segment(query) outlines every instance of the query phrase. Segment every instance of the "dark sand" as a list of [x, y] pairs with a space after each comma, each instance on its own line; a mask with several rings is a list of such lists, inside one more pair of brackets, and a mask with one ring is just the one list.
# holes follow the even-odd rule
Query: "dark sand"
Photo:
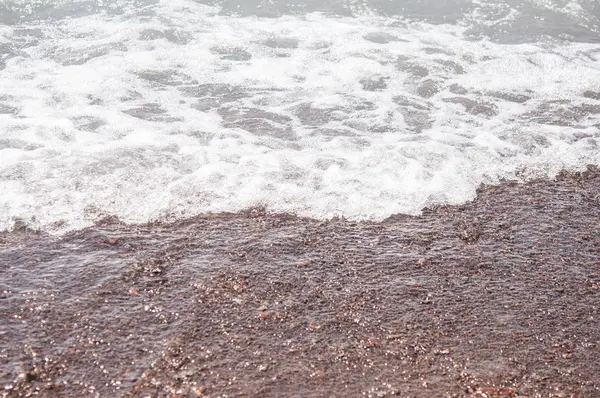
[[600, 172], [596, 167], [582, 174], [561, 175], [556, 181], [536, 181], [523, 185], [512, 183], [482, 189], [474, 204], [430, 210], [420, 217], [396, 216], [381, 223], [323, 222], [286, 215], [267, 215], [260, 211], [202, 216], [176, 223], [129, 226], [114, 220], [58, 238], [21, 229], [0, 235], [0, 382], [3, 396], [140, 397], [190, 396], [231, 397], [368, 397], [400, 396], [423, 397], [461, 396], [600, 397]]

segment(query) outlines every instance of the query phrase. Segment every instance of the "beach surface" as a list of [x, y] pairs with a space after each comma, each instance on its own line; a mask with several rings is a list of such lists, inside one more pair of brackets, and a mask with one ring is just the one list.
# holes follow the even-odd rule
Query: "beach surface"
[[255, 209], [244, 212], [204, 215], [171, 223], [128, 225], [111, 218], [89, 228], [58, 237], [18, 227], [0, 235], [0, 396], [147, 397], [361, 397], [486, 397], [509, 396], [546, 397], [600, 397], [600, 171], [594, 167], [584, 173], [563, 174], [554, 180], [537, 180], [524, 184], [505, 182], [498, 186], [481, 188], [475, 201], [464, 205], [430, 208], [420, 216], [393, 216], [381, 222], [321, 221]]

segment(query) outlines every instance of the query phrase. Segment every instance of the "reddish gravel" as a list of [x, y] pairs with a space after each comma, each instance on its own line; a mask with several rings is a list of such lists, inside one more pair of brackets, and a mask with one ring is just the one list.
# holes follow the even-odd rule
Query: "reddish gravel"
[[270, 215], [256, 209], [238, 214], [206, 215], [175, 223], [128, 226], [114, 220], [58, 238], [22, 229], [0, 235], [0, 372], [1, 396], [94, 397], [205, 397], [386, 397], [472, 397], [526, 396], [533, 397], [600, 397], [600, 171], [595, 167], [584, 173], [562, 175], [554, 181], [535, 181], [525, 184], [508, 183], [480, 190], [477, 200], [464, 206], [436, 208], [419, 217], [395, 216], [380, 223], [355, 223], [343, 220], [323, 222], [286, 215]]

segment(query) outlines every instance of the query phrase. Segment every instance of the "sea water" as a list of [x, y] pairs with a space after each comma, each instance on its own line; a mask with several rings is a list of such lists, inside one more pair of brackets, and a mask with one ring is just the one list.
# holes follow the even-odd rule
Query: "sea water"
[[589, 165], [600, 165], [600, 3], [595, 0], [221, 0], [4, 0], [0, 5], [0, 229], [10, 229], [18, 222], [56, 234], [84, 227], [110, 215], [130, 223], [186, 217], [207, 212], [236, 211], [255, 206], [321, 219], [339, 216], [357, 220], [379, 220], [396, 213], [417, 214], [427, 206], [462, 203], [471, 200], [482, 183], [497, 183], [503, 179], [551, 178], [562, 170], [580, 170]]

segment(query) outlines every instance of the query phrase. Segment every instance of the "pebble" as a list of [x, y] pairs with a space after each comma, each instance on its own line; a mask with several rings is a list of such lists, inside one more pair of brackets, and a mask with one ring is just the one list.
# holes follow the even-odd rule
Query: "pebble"
[[268, 365], [264, 364], [260, 365], [259, 364], [258, 369], [259, 371], [263, 372], [267, 370], [268, 370]]
[[312, 264], [312, 260], [305, 260], [297, 263], [296, 264], [297, 267], [304, 267], [308, 266]]
[[261, 312], [258, 316], [258, 318], [262, 319], [266, 319], [270, 317], [271, 314], [268, 312], [265, 311]]
[[317, 331], [321, 329], [321, 326], [314, 322], [310, 322], [308, 326], [311, 332], [312, 331]]

